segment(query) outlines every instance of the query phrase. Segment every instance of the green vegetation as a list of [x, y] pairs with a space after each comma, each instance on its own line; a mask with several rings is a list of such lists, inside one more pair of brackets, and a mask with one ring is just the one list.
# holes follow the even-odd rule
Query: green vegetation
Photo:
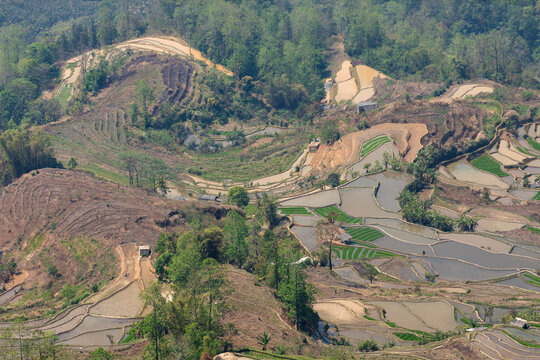
[[367, 315], [364, 315], [363, 317], [368, 320], [373, 321], [377, 321], [377, 320]]
[[453, 219], [447, 216], [443, 215], [437, 211], [429, 209], [430, 203], [427, 201], [422, 201], [419, 196], [407, 190], [403, 190], [399, 195], [398, 200], [402, 211], [403, 217], [406, 221], [436, 228], [443, 231], [450, 231], [454, 228], [454, 223]]
[[527, 229], [532, 232], [538, 234], [540, 234], [540, 229], [528, 226]]
[[483, 155], [471, 161], [471, 164], [476, 168], [485, 171], [489, 172], [499, 177], [504, 177], [509, 175], [501, 170], [501, 165], [488, 155]]
[[334, 246], [332, 250], [337, 257], [344, 260], [365, 260], [373, 258], [377, 258], [390, 257], [396, 256], [396, 254], [384, 251], [373, 249], [375, 248], [359, 247], [354, 246], [348, 247], [344, 247]]
[[338, 215], [334, 221], [343, 222], [347, 224], [360, 224], [362, 223], [362, 219], [356, 218], [349, 216], [340, 210], [335, 206], [331, 205], [323, 208], [320, 208], [314, 209], [315, 213], [325, 218], [331, 213], [334, 213]]
[[304, 207], [281, 207], [283, 208], [278, 208], [279, 211], [285, 215], [308, 215], [313, 216], [313, 213], [308, 210]]
[[377, 137], [368, 141], [365, 142], [362, 146], [360, 157], [362, 158], [364, 157], [381, 146], [386, 143], [391, 142], [391, 141], [389, 137], [385, 135], [386, 136]]
[[526, 139], [530, 146], [532, 146], [535, 150], [540, 151], [540, 143], [536, 142], [533, 138], [529, 137], [526, 138], [528, 139]]
[[56, 98], [58, 102], [62, 107], [66, 106], [70, 97], [72, 93], [73, 88], [72, 84], [66, 84], [62, 89]]
[[522, 345], [528, 347], [536, 348], [540, 348], [540, 345], [523, 340], [511, 334], [507, 331], [503, 329], [501, 329], [501, 333], [502, 332], [512, 339], [516, 341]]
[[45, 238], [45, 234], [43, 233], [39, 233], [29, 239], [28, 242], [27, 246], [25, 248], [25, 252], [27, 255], [36, 250], [40, 248]]
[[533, 200], [540, 200], [540, 192], [538, 192], [533, 198]]
[[534, 275], [526, 272], [526, 273], [521, 274], [527, 279], [522, 279], [529, 283], [536, 286], [540, 287], [540, 277]]
[[416, 341], [414, 342], [420, 341], [420, 339], [417, 335], [410, 333], [394, 333], [394, 335], [401, 339], [405, 341]]
[[377, 230], [372, 228], [366, 227], [359, 227], [355, 228], [345, 228], [346, 232], [352, 237], [355, 242], [357, 240], [363, 242], [370, 242], [378, 239], [384, 237], [384, 234]]
[[517, 150], [524, 154], [528, 156], [536, 156], [534, 155], [528, 151], [519, 146], [516, 146]]
[[244, 187], [240, 186], [235, 186], [231, 188], [230, 188], [227, 195], [227, 199], [228, 203], [236, 205], [240, 207], [244, 207], [248, 205], [249, 203], [249, 196], [247, 191]]

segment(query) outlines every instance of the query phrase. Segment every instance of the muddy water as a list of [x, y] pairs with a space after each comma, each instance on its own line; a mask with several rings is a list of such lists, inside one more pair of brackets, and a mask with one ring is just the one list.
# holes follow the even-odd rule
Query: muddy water
[[351, 216], [358, 217], [362, 217], [371, 216], [385, 218], [400, 218], [399, 214], [386, 211], [377, 205], [373, 196], [373, 188], [345, 188], [340, 190], [341, 198], [342, 201], [341, 208], [344, 212]]
[[[496, 307], [493, 308], [493, 315], [491, 319], [485, 317], [485, 307], [481, 305], [476, 306], [476, 307], [481, 318], [485, 321], [491, 321], [496, 323], [501, 322], [502, 317], [510, 313], [512, 309], [508, 308]], [[525, 308], [520, 308], [515, 310], [518, 312], [525, 310]]]
[[310, 252], [317, 251], [318, 249], [317, 232], [315, 228], [312, 227], [294, 226], [290, 229], [300, 240], [302, 243]]
[[517, 190], [513, 190], [509, 193], [512, 195], [520, 199], [527, 200], [532, 200], [534, 196], [538, 193], [539, 190], [529, 190], [519, 189]]
[[508, 254], [494, 253], [484, 250], [474, 246], [452, 241], [438, 243], [432, 246], [437, 256], [441, 257], [459, 259], [488, 268], [511, 269], [528, 269], [535, 270], [538, 265], [538, 260]]
[[377, 186], [377, 181], [369, 177], [365, 176], [366, 177], [361, 177], [356, 180], [351, 182], [348, 184], [343, 187], [345, 188], [366, 187], [373, 187]]
[[499, 179], [495, 176], [476, 169], [467, 163], [462, 160], [451, 164], [447, 167], [451, 174], [457, 179], [466, 182], [478, 184], [485, 186], [493, 186], [505, 189], [509, 187], [507, 184]]
[[510, 286], [528, 290], [538, 292], [540, 292], [540, 287], [538, 287], [523, 280], [519, 277], [514, 277], [516, 278], [513, 278], [497, 282], [497, 284], [502, 285]]
[[399, 202], [398, 204], [397, 198], [399, 194], [403, 189], [412, 179], [410, 176], [400, 173], [392, 171], [386, 171], [369, 177], [380, 183], [376, 196], [378, 202], [385, 210], [396, 212], [400, 211]]
[[[435, 230], [418, 225], [405, 222], [398, 219], [384, 219], [380, 218], [370, 217], [365, 219], [365, 224], [377, 224], [382, 225], [404, 231], [414, 234], [433, 239], [437, 239], [437, 234]], [[402, 239], [406, 241], [408, 239]]]
[[401, 241], [397, 239], [387, 236], [373, 241], [373, 244], [383, 248], [400, 252], [408, 254], [413, 254], [421, 256], [424, 251], [426, 255], [431, 256], [435, 255], [433, 251], [429, 246], [425, 245], [412, 244], [407, 242]]
[[410, 312], [408, 308], [404, 305], [398, 302], [384, 301], [373, 301], [371, 303], [386, 311], [386, 319], [400, 326], [410, 329], [419, 330], [429, 332], [433, 332], [435, 329], [428, 326], [418, 317], [414, 314]]
[[323, 191], [316, 193], [308, 195], [303, 196], [282, 202], [280, 206], [306, 206], [315, 208], [338, 204], [339, 202], [339, 195], [338, 190], [329, 190], [327, 191]]
[[435, 273], [438, 274], [441, 279], [462, 281], [469, 280], [478, 281], [491, 279], [495, 279], [510, 275], [515, 273], [515, 270], [494, 270], [486, 269], [470, 264], [465, 263], [452, 259], [446, 259], [431, 257], [415, 257], [417, 259], [427, 261], [430, 265]]

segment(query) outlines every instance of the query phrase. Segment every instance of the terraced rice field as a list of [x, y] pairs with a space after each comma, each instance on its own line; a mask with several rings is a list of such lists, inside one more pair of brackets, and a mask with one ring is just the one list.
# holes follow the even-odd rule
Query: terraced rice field
[[526, 139], [529, 145], [535, 149], [535, 150], [540, 151], [540, 143], [536, 142], [535, 140], [530, 137], [529, 137]]
[[386, 143], [391, 142], [391, 140], [388, 136], [384, 135], [386, 136], [377, 137], [368, 141], [365, 142], [362, 147], [360, 155], [361, 157], [362, 158], [381, 146]]
[[345, 260], [365, 260], [375, 258], [380, 258], [396, 256], [396, 254], [371, 248], [357, 247], [337, 247], [332, 249], [337, 258]]
[[472, 160], [471, 164], [475, 167], [475, 168], [489, 172], [499, 177], [504, 177], [509, 175], [501, 170], [501, 165], [488, 155], [484, 155]]
[[533, 285], [540, 287], [540, 277], [534, 275], [529, 273], [523, 273], [524, 278], [522, 279]]
[[327, 207], [315, 209], [314, 211], [319, 215], [325, 218], [332, 212], [333, 212], [339, 215], [338, 216], [335, 220], [340, 222], [344, 222], [347, 224], [360, 224], [362, 223], [362, 219], [352, 217], [339, 210], [337, 207], [333, 206], [327, 206]]
[[405, 341], [419, 341], [420, 339], [417, 335], [410, 333], [394, 333], [394, 335], [401, 339]]
[[347, 228], [345, 229], [348, 234], [352, 236], [353, 242], [359, 242], [363, 244], [368, 243], [381, 238], [384, 237], [384, 234], [377, 230], [372, 228], [366, 227], [360, 227], [358, 228]]
[[285, 208], [280, 208], [278, 209], [282, 214], [287, 215], [304, 215], [313, 216], [313, 213], [312, 213], [304, 207], [283, 207]]

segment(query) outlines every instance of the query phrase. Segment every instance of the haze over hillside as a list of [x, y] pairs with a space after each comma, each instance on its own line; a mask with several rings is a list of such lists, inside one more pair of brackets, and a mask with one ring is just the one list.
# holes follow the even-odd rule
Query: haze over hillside
[[194, 359], [362, 359], [366, 355], [374, 359], [537, 359], [540, 355], [540, 2], [533, 0], [507, 1], [282, 0], [270, 1], [197, 0], [8, 1], [0, 5], [0, 346], [5, 359]]

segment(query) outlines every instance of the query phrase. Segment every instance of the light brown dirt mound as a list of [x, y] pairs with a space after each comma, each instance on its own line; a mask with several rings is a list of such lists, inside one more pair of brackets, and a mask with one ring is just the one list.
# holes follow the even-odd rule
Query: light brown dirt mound
[[[313, 157], [311, 164], [315, 172], [327, 172], [333, 169], [349, 165], [359, 160], [359, 156], [362, 144], [376, 136], [387, 134], [391, 136], [395, 143], [397, 148], [406, 161], [414, 161], [418, 152], [422, 147], [421, 140], [428, 132], [425, 124], [393, 124], [389, 123], [376, 125], [366, 130], [356, 132], [347, 134], [343, 138], [331, 145], [321, 145]], [[406, 140], [409, 132], [410, 138]]]
[[347, 60], [342, 63], [341, 70], [336, 73], [335, 82], [338, 83], [346, 81], [350, 79], [351, 79], [351, 74], [352, 66], [351, 61]]
[[359, 65], [354, 68], [360, 82], [360, 89], [364, 89], [373, 87], [373, 83], [376, 78], [383, 79], [389, 78], [385, 74], [370, 67], [365, 65]]

